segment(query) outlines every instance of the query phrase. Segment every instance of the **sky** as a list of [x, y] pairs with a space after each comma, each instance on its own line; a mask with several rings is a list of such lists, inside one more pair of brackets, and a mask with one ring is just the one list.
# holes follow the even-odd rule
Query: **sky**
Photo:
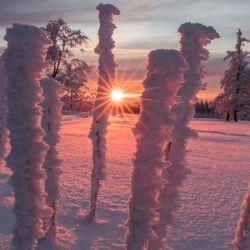
[[[159, 0], [155, 1], [149, 0], [111, 0], [107, 2], [105, 0], [101, 3], [110, 3], [119, 8], [121, 12], [121, 16], [115, 16], [114, 21], [117, 27], [113, 37], [116, 43], [114, 51], [115, 59], [119, 65], [117, 73], [118, 78], [122, 78], [127, 85], [131, 86], [131, 92], [140, 93], [142, 84], [146, 70], [147, 56], [150, 51], [157, 48], [174, 49], [179, 49], [179, 35], [177, 31], [179, 26], [183, 23], [188, 22], [197, 22], [207, 25], [213, 26], [222, 37], [213, 41], [208, 47], [210, 54], [209, 60], [204, 64], [207, 72], [207, 76], [204, 80], [207, 84], [207, 90], [199, 93], [198, 97], [204, 99], [211, 100], [217, 95], [220, 89], [220, 83], [227, 65], [223, 60], [227, 52], [225, 51], [234, 49], [236, 40], [235, 34], [240, 27], [245, 37], [250, 38], [250, 0], [244, 0]], [[89, 86], [95, 88], [97, 80], [97, 64], [98, 56], [94, 53], [94, 49], [97, 44], [98, 40], [97, 34], [99, 25], [98, 20], [98, 13], [95, 6], [101, 2], [93, 0], [0, 0], [0, 47], [6, 46], [4, 36], [6, 27], [10, 27], [14, 22], [32, 24], [40, 27], [45, 25], [49, 20], [53, 20], [62, 17], [72, 28], [80, 29], [89, 37], [89, 41], [85, 51], [82, 55], [78, 49], [74, 50], [75, 55], [82, 58], [95, 67], [89, 78]], [[245, 48], [250, 51], [250, 47], [248, 44]]]

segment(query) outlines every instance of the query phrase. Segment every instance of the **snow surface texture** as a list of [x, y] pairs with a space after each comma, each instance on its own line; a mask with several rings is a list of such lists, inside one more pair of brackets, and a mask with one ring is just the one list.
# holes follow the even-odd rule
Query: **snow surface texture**
[[134, 165], [134, 170], [132, 174], [132, 194], [129, 205], [130, 213], [128, 228], [129, 228], [126, 241], [127, 249], [134, 250], [141, 249], [149, 243], [149, 249], [160, 249], [155, 246], [154, 237], [155, 233], [153, 227], [159, 219], [159, 215], [156, 210], [158, 209], [158, 194], [163, 185], [160, 173], [165, 164], [164, 150], [166, 143], [171, 140], [171, 132], [174, 122], [173, 112], [171, 110], [173, 104], [176, 104], [177, 92], [183, 79], [184, 62], [179, 52], [174, 50], [165, 50], [161, 49], [150, 52], [148, 59], [147, 73], [146, 78], [143, 83], [144, 89], [141, 98], [141, 103], [142, 111], [138, 123], [133, 131], [135, 135], [137, 146], [135, 157], [133, 161]]
[[9, 167], [13, 172], [10, 181], [14, 189], [15, 197], [14, 211], [16, 218], [16, 222], [13, 233], [13, 244], [15, 248], [20, 250], [35, 249], [37, 244], [37, 240], [44, 236], [43, 222], [42, 218], [46, 218], [51, 215], [51, 210], [45, 204], [46, 194], [44, 189], [45, 175], [43, 164], [46, 152], [48, 149], [47, 145], [43, 142], [44, 134], [41, 125], [41, 108], [39, 105], [43, 98], [39, 80], [41, 71], [45, 66], [45, 51], [49, 42], [39, 28], [28, 25], [14, 24], [12, 28], [8, 28], [6, 34], [5, 39], [8, 43], [7, 49], [3, 56], [5, 64], [5, 73], [7, 81], [7, 89], [6, 87], [8, 108], [7, 119], [7, 126], [10, 132], [10, 143], [12, 148], [6, 160]]
[[4, 74], [4, 64], [2, 60], [0, 58], [0, 170], [3, 163], [3, 161], [5, 157], [6, 150], [6, 146], [8, 139], [8, 135], [6, 127], [6, 115], [7, 111], [6, 100], [6, 80]]
[[[101, 188], [99, 195], [98, 211], [95, 223], [83, 222], [78, 215], [83, 215], [88, 212], [90, 199], [92, 166], [90, 165], [92, 154], [92, 143], [88, 136], [92, 118], [81, 115], [63, 115], [58, 148], [59, 156], [63, 161], [61, 167], [63, 171], [60, 177], [60, 198], [58, 204], [58, 216], [57, 233], [59, 250], [121, 250], [125, 249], [124, 239], [127, 228], [128, 212], [128, 201], [131, 190], [131, 172], [133, 168], [131, 162], [136, 148], [134, 136], [131, 130], [138, 120], [138, 115], [132, 115], [121, 117], [109, 117], [109, 131], [107, 135], [107, 177]], [[234, 250], [232, 243], [235, 227], [240, 214], [240, 205], [247, 190], [248, 178], [250, 174], [249, 164], [250, 160], [249, 150], [250, 146], [250, 122], [228, 122], [211, 119], [193, 119], [189, 126], [199, 134], [197, 139], [189, 138], [187, 146], [187, 165], [193, 171], [180, 190], [180, 200], [181, 206], [175, 214], [176, 220], [175, 225], [167, 236], [168, 249], [179, 250]], [[11, 249], [10, 244], [12, 236], [12, 231], [15, 221], [13, 213], [14, 193], [8, 182], [11, 172], [6, 166], [0, 171], [0, 249]], [[39, 250], [51, 250], [51, 248], [39, 246]]]
[[250, 210], [250, 182], [248, 185], [248, 189], [247, 193], [244, 198], [244, 200], [242, 206], [242, 210], [239, 221], [238, 220], [235, 236], [235, 238], [233, 242], [238, 250], [246, 250], [250, 249], [250, 220], [249, 216]]
[[45, 189], [48, 195], [47, 198], [47, 203], [53, 210], [53, 214], [51, 218], [48, 223], [48, 235], [53, 237], [56, 234], [55, 229], [57, 210], [57, 202], [59, 198], [59, 177], [61, 172], [60, 167], [61, 160], [59, 159], [57, 150], [56, 146], [60, 139], [59, 134], [61, 119], [62, 101], [61, 103], [59, 95], [63, 85], [59, 82], [51, 78], [46, 78], [41, 81], [41, 85], [43, 89], [44, 100], [42, 105], [43, 111], [42, 122], [42, 126], [46, 134], [44, 140], [49, 146], [45, 159], [44, 163], [44, 167], [47, 175]]
[[115, 78], [115, 69], [117, 66], [114, 60], [114, 55], [112, 54], [112, 50], [115, 46], [112, 36], [113, 32], [116, 27], [113, 22], [113, 15], [120, 15], [120, 11], [112, 5], [108, 4], [100, 4], [96, 7], [99, 12], [100, 27], [98, 32], [99, 38], [99, 43], [94, 51], [99, 55], [99, 66], [98, 68], [99, 72], [97, 93], [97, 97], [94, 106], [92, 127], [89, 136], [91, 138], [93, 145], [93, 165], [92, 180], [91, 201], [89, 217], [91, 219], [95, 218], [96, 208], [96, 204], [101, 180], [105, 179], [106, 157], [106, 137], [107, 131], [110, 96], [110, 91]]
[[205, 73], [201, 62], [208, 59], [209, 53], [204, 47], [214, 39], [219, 37], [218, 33], [210, 26], [208, 27], [198, 23], [185, 23], [180, 26], [178, 30], [181, 36], [180, 43], [180, 50], [182, 55], [186, 61], [187, 65], [184, 75], [184, 82], [178, 93], [180, 97], [181, 101], [172, 108], [176, 116], [171, 143], [167, 146], [166, 159], [169, 164], [163, 171], [162, 176], [166, 183], [165, 187], [161, 191], [159, 196], [160, 204], [159, 212], [160, 214], [160, 219], [156, 226], [156, 231], [158, 235], [158, 245], [154, 245], [159, 249], [164, 249], [164, 243], [168, 229], [174, 222], [174, 211], [179, 208], [179, 189], [190, 170], [186, 166], [185, 158], [187, 141], [189, 137], [195, 136], [195, 132], [191, 130], [188, 126], [194, 114], [194, 109], [193, 104], [196, 99], [196, 94], [205, 87], [202, 81]]

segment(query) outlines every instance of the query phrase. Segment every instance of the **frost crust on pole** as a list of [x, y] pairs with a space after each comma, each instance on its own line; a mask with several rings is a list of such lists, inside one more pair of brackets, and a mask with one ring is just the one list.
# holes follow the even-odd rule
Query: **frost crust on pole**
[[96, 9], [99, 11], [99, 16], [100, 26], [98, 34], [99, 36], [99, 43], [95, 49], [95, 53], [99, 54], [99, 66], [98, 68], [99, 72], [97, 94], [95, 105], [94, 103], [93, 120], [89, 137], [91, 138], [93, 146], [93, 163], [92, 178], [91, 197], [89, 218], [92, 219], [95, 217], [96, 209], [96, 204], [101, 180], [105, 178], [106, 158], [106, 137], [108, 122], [110, 95], [110, 90], [114, 82], [115, 76], [115, 69], [117, 65], [114, 60], [114, 56], [112, 50], [115, 46], [112, 36], [113, 32], [116, 27], [113, 22], [113, 16], [121, 14], [117, 8], [110, 4], [99, 4]]
[[59, 95], [63, 85], [59, 82], [51, 78], [47, 78], [40, 81], [43, 89], [44, 100], [42, 105], [43, 111], [42, 122], [42, 126], [45, 132], [44, 141], [48, 144], [49, 148], [46, 155], [44, 163], [44, 168], [46, 172], [47, 176], [45, 186], [47, 194], [47, 203], [53, 210], [52, 216], [48, 222], [47, 229], [47, 235], [55, 238], [56, 232], [57, 203], [59, 199], [59, 177], [61, 173], [60, 167], [61, 161], [59, 158], [56, 146], [60, 139], [59, 134], [61, 123], [61, 117], [62, 103]]
[[44, 228], [43, 219], [51, 216], [51, 210], [46, 204], [46, 195], [44, 186], [45, 180], [45, 173], [43, 166], [45, 155], [48, 149], [47, 145], [43, 142], [44, 132], [41, 126], [41, 119], [42, 115], [40, 105], [43, 100], [42, 91], [39, 80], [41, 71], [46, 65], [45, 60], [46, 50], [49, 42], [40, 29], [29, 25], [14, 24], [12, 28], [8, 28], [4, 39], [9, 43], [7, 49], [3, 56], [5, 64], [5, 73], [7, 81], [7, 85], [6, 89], [8, 109], [7, 118], [7, 126], [10, 132], [10, 143], [12, 148], [10, 153], [6, 160], [7, 164], [13, 171], [10, 182], [14, 189], [15, 198], [14, 211], [16, 218], [16, 223], [13, 232], [13, 244], [16, 249], [20, 250], [35, 249], [37, 246], [37, 240], [45, 235]]
[[7, 111], [6, 98], [6, 80], [4, 74], [4, 64], [1, 58], [0, 59], [0, 166], [2, 166], [2, 161], [4, 160], [6, 152], [6, 145], [8, 141], [8, 134], [6, 126], [6, 115]]
[[245, 195], [244, 200], [242, 204], [242, 210], [239, 221], [237, 222], [237, 226], [233, 243], [235, 246], [237, 250], [246, 250], [250, 249], [250, 184], [249, 182], [247, 194]]
[[194, 114], [194, 109], [193, 105], [196, 99], [196, 95], [200, 90], [204, 90], [205, 86], [202, 81], [205, 74], [204, 68], [201, 63], [209, 58], [209, 51], [203, 47], [207, 45], [214, 39], [219, 38], [219, 35], [212, 26], [204, 26], [204, 25], [197, 23], [185, 23], [180, 26], [178, 30], [181, 36], [180, 43], [180, 51], [186, 62], [186, 69], [184, 75], [184, 82], [178, 93], [181, 102], [173, 106], [173, 111], [176, 117], [173, 131], [171, 136], [172, 138], [166, 150], [166, 159], [169, 165], [163, 170], [162, 177], [165, 181], [165, 186], [161, 191], [159, 196], [160, 206], [159, 210], [160, 219], [155, 227], [156, 232], [158, 236], [157, 240], [152, 243], [155, 249], [165, 249], [165, 242], [167, 233], [169, 228], [174, 222], [174, 213], [179, 207], [178, 198], [179, 200], [179, 189], [190, 170], [186, 166], [186, 161], [185, 157], [187, 140], [191, 137], [196, 136], [195, 131], [191, 130], [188, 125]]
[[126, 247], [130, 250], [138, 250], [150, 247], [149, 242], [156, 237], [153, 226], [159, 221], [159, 214], [157, 210], [159, 206], [158, 197], [159, 190], [163, 187], [163, 181], [161, 177], [161, 173], [162, 169], [165, 165], [165, 150], [166, 142], [171, 140], [171, 132], [174, 122], [174, 115], [171, 109], [173, 105], [177, 102], [177, 92], [183, 79], [184, 62], [179, 52], [174, 50], [165, 50], [161, 49], [150, 52], [148, 59], [147, 74], [143, 83], [144, 89], [141, 99], [141, 103], [142, 111], [138, 122], [133, 130], [136, 140], [137, 149], [133, 160], [134, 168], [132, 175], [132, 192], [129, 204], [129, 213], [128, 230], [126, 238]]

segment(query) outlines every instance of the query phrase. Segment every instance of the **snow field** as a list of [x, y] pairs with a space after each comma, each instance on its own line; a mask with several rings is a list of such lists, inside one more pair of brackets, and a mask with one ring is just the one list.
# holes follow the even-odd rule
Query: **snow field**
[[[168, 237], [169, 248], [176, 250], [234, 250], [231, 241], [233, 240], [235, 227], [241, 211], [240, 207], [248, 185], [250, 155], [249, 151], [250, 147], [250, 122], [228, 123], [223, 121], [202, 119], [196, 119], [191, 122], [191, 127], [198, 132], [199, 138], [188, 140], [187, 155], [188, 165], [192, 171], [182, 187], [180, 201], [181, 206], [176, 215], [176, 223]], [[58, 148], [59, 156], [63, 161], [61, 168], [63, 172], [60, 178], [61, 197], [59, 204], [58, 249], [88, 250], [107, 249], [125, 249], [124, 240], [128, 215], [128, 205], [132, 165], [132, 158], [135, 151], [135, 141], [131, 130], [139, 117], [135, 115], [120, 117], [111, 117], [107, 138], [107, 179], [102, 184], [97, 211], [97, 223], [86, 222], [84, 217], [89, 210], [91, 170], [92, 166], [91, 160], [92, 148], [88, 135], [92, 118], [87, 118], [80, 115], [64, 115], [60, 134], [61, 138]], [[5, 167], [1, 165], [0, 182], [0, 195], [1, 199], [0, 208], [0, 250], [10, 249], [11, 233], [14, 223], [14, 217], [12, 210], [14, 200], [12, 189], [8, 183], [11, 172]], [[39, 249], [50, 249], [48, 245]]]

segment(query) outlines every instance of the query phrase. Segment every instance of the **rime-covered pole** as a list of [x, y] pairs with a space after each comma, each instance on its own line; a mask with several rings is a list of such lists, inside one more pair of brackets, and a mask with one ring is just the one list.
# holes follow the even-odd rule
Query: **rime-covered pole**
[[151, 51], [148, 58], [147, 75], [143, 83], [144, 89], [141, 99], [141, 103], [142, 111], [138, 122], [133, 130], [136, 140], [137, 147], [134, 159], [134, 169], [132, 175], [132, 192], [129, 204], [129, 215], [128, 230], [126, 238], [126, 247], [130, 250], [140, 250], [147, 246], [151, 249], [158, 249], [150, 246], [149, 242], [155, 238], [155, 234], [153, 226], [159, 221], [159, 215], [157, 211], [159, 205], [158, 198], [158, 194], [164, 183], [161, 177], [161, 172], [165, 164], [164, 150], [167, 142], [171, 140], [171, 132], [174, 122], [174, 116], [171, 109], [173, 104], [177, 102], [177, 92], [181, 84], [184, 68], [184, 62], [179, 52], [174, 50], [162, 50]]
[[235, 233], [235, 237], [233, 242], [237, 250], [246, 250], [250, 249], [250, 184], [249, 182], [247, 194], [245, 195], [244, 200], [242, 204], [242, 210], [239, 221], [238, 220], [236, 231]]
[[117, 66], [114, 60], [114, 56], [112, 50], [115, 46], [112, 36], [113, 32], [116, 27], [113, 22], [113, 16], [121, 14], [117, 8], [110, 4], [100, 4], [96, 7], [99, 12], [100, 27], [98, 32], [99, 38], [99, 43], [94, 51], [99, 55], [99, 66], [98, 68], [99, 72], [97, 94], [95, 105], [94, 103], [93, 120], [89, 137], [91, 138], [93, 146], [93, 163], [92, 178], [91, 197], [89, 218], [91, 219], [95, 218], [97, 198], [101, 180], [105, 178], [106, 150], [106, 136], [108, 123], [108, 119], [110, 96], [110, 89], [114, 82], [115, 76], [115, 69]]
[[196, 99], [196, 94], [205, 88], [204, 84], [202, 82], [205, 73], [204, 68], [201, 63], [209, 58], [209, 51], [204, 47], [214, 39], [220, 37], [213, 27], [204, 25], [197, 23], [185, 23], [180, 26], [178, 30], [180, 34], [180, 51], [186, 62], [186, 69], [184, 75], [184, 82], [178, 93], [180, 97], [180, 102], [172, 108], [176, 117], [171, 141], [168, 145], [166, 159], [168, 162], [168, 166], [163, 170], [162, 177], [165, 181], [165, 186], [161, 191], [159, 196], [160, 206], [159, 211], [160, 215], [160, 219], [155, 227], [156, 232], [159, 240], [154, 242], [155, 249], [165, 249], [164, 243], [168, 228], [173, 224], [174, 220], [173, 214], [178, 208], [179, 189], [182, 183], [190, 171], [186, 166], [185, 158], [187, 139], [197, 134], [194, 131], [190, 129], [188, 125], [194, 114], [194, 109], [193, 105]]
[[56, 146], [60, 139], [59, 134], [61, 119], [62, 102], [60, 101], [60, 97], [59, 95], [63, 85], [59, 82], [51, 78], [46, 78], [41, 81], [41, 85], [43, 89], [44, 100], [42, 106], [43, 110], [42, 123], [43, 128], [45, 132], [45, 136], [44, 141], [48, 144], [49, 148], [46, 155], [44, 164], [44, 168], [47, 175], [45, 187], [48, 195], [47, 198], [47, 204], [53, 209], [53, 213], [51, 217], [48, 222], [46, 232], [47, 236], [55, 238], [56, 234], [56, 228], [57, 206], [57, 202], [59, 198], [59, 177], [61, 172], [60, 167], [61, 160], [59, 159], [57, 150]]
[[2, 60], [0, 58], [0, 166], [2, 166], [2, 161], [3, 161], [5, 157], [7, 140], [8, 134], [7, 136], [6, 121], [7, 106], [6, 103], [6, 80], [4, 74], [4, 64]]
[[45, 135], [41, 126], [41, 119], [42, 115], [40, 105], [43, 100], [42, 91], [39, 80], [41, 71], [45, 66], [45, 56], [47, 47], [49, 42], [40, 29], [29, 25], [14, 24], [12, 28], [8, 28], [4, 39], [9, 43], [7, 49], [3, 56], [5, 64], [5, 73], [7, 81], [7, 85], [6, 89], [8, 109], [7, 118], [7, 127], [10, 132], [10, 142], [12, 149], [6, 160], [7, 164], [13, 171], [10, 182], [13, 187], [15, 196], [14, 211], [16, 218], [16, 223], [13, 232], [13, 244], [16, 250], [32, 250], [36, 248], [37, 244], [37, 240], [45, 235], [43, 219], [51, 217], [51, 209], [46, 205], [45, 180], [45, 173], [43, 166], [46, 152], [48, 148], [43, 139]]

